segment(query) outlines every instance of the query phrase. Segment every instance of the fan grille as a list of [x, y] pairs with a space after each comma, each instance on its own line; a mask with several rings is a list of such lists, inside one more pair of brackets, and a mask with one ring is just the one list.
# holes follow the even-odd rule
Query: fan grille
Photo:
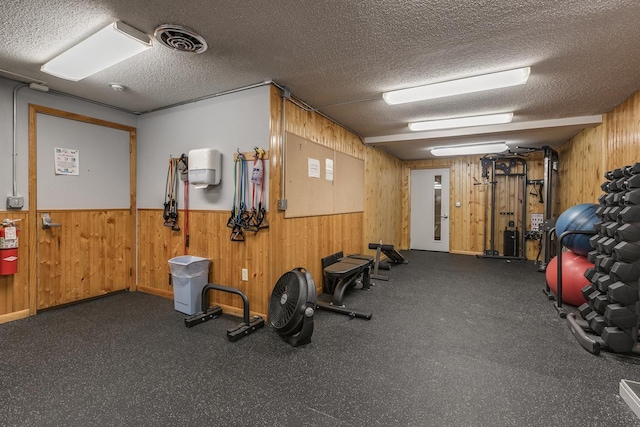
[[191, 30], [187, 28], [176, 25], [161, 25], [154, 31], [154, 36], [160, 43], [169, 48], [179, 51], [199, 54], [204, 52], [207, 50], [208, 46], [204, 38]]
[[298, 275], [294, 271], [290, 271], [281, 276], [277, 282], [271, 295], [269, 307], [269, 320], [273, 327], [277, 329], [281, 329], [288, 325], [292, 318], [294, 318], [298, 304], [300, 288], [300, 280]]

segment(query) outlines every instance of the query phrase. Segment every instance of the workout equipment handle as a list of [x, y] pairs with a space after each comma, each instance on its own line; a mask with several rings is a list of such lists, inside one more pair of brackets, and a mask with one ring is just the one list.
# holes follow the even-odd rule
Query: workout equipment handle
[[250, 325], [250, 315], [249, 302], [247, 296], [241, 291], [235, 288], [230, 287], [222, 285], [214, 284], [208, 284], [203, 288], [201, 296], [202, 312], [206, 313], [208, 307], [207, 294], [208, 290], [216, 290], [220, 291], [234, 294], [238, 295], [242, 298], [243, 304], [243, 319], [245, 325]]
[[393, 251], [394, 249], [394, 245], [386, 244], [369, 243], [368, 248], [372, 250], [374, 250], [378, 249], [379, 246], [382, 251]]

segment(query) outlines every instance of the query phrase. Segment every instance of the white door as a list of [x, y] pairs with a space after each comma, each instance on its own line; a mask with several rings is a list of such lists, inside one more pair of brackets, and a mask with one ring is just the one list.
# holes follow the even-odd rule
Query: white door
[[410, 249], [415, 249], [445, 252], [449, 252], [449, 168], [442, 169], [411, 170], [410, 193], [411, 212], [410, 217]]

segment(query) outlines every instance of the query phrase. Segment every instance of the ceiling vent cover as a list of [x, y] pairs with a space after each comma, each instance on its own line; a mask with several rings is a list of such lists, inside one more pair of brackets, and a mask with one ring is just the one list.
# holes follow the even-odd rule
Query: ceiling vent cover
[[165, 24], [157, 27], [154, 33], [154, 37], [163, 45], [171, 49], [179, 51], [199, 54], [204, 52], [207, 50], [208, 46], [204, 38], [191, 30], [182, 26]]

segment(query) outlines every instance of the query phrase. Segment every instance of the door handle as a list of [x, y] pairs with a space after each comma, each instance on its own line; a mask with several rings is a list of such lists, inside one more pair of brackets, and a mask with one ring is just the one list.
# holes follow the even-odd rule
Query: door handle
[[45, 229], [49, 229], [53, 227], [61, 227], [62, 223], [52, 223], [51, 220], [49, 213], [43, 213], [42, 216], [42, 228]]
[[448, 217], [448, 215], [446, 214], [444, 215], [442, 215], [441, 218], [447, 219]]

